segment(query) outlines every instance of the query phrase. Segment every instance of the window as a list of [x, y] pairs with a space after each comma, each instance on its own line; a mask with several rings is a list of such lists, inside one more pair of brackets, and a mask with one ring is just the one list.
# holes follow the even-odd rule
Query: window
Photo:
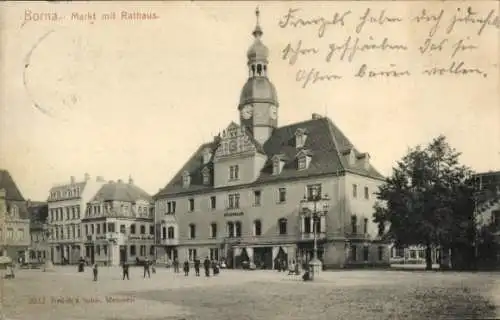
[[497, 231], [500, 227], [500, 210], [496, 210], [492, 211], [492, 216], [491, 214], [492, 221], [492, 225], [497, 228]]
[[238, 222], [235, 222], [234, 227], [235, 225], [235, 229], [236, 237], [241, 237], [242, 235], [242, 225], [240, 221], [236, 221]]
[[301, 170], [306, 169], [307, 167], [307, 157], [304, 155], [298, 157], [298, 169]]
[[18, 236], [18, 240], [24, 240], [25, 235], [24, 233], [24, 229], [18, 229], [17, 236]]
[[230, 209], [234, 209], [239, 208], [239, 203], [240, 195], [238, 194], [231, 194], [227, 197], [229, 197], [229, 204], [228, 208]]
[[254, 236], [261, 236], [262, 232], [262, 225], [260, 220], [255, 220], [254, 223]]
[[141, 225], [140, 228], [140, 234], [142, 234], [142, 235], [146, 233], [146, 229], [144, 225]]
[[96, 227], [97, 229], [96, 234], [100, 234], [100, 226], [101, 228], [100, 224], [97, 224]]
[[126, 232], [126, 226], [123, 224], [121, 224], [120, 227], [120, 233], [125, 234]]
[[130, 227], [130, 234], [135, 234], [136, 232], [136, 228], [135, 224], [131, 224]]
[[154, 256], [155, 252], [155, 250], [154, 246], [150, 246], [150, 250], [149, 254], [152, 256]]
[[210, 184], [210, 174], [208, 170], [204, 170], [202, 174], [203, 184], [206, 185]]
[[282, 218], [278, 220], [279, 230], [279, 234], [282, 235], [286, 235], [287, 233], [287, 220], [283, 218]]
[[183, 180], [183, 186], [184, 188], [189, 187], [190, 183], [190, 176], [189, 172], [185, 171], [183, 174], [182, 178]]
[[369, 189], [370, 188], [366, 187], [364, 189], [364, 195], [365, 199], [369, 199]]
[[81, 236], [81, 230], [79, 227], [77, 230], [77, 237], [80, 238]]
[[232, 238], [233, 236], [234, 238], [234, 223], [230, 221], [231, 222], [227, 222], [227, 227], [228, 237]]
[[310, 233], [312, 232], [311, 225], [311, 217], [304, 217], [304, 233]]
[[384, 248], [383, 246], [379, 246], [378, 249], [378, 260], [382, 261], [383, 260]]
[[217, 224], [215, 223], [211, 223], [210, 228], [210, 237], [212, 238], [216, 238], [217, 236]]
[[352, 261], [356, 261], [357, 259], [357, 249], [356, 245], [351, 245], [351, 257]]
[[144, 245], [140, 245], [140, 256], [146, 256], [146, 246]]
[[278, 201], [279, 203], [283, 203], [286, 202], [286, 189], [284, 188], [279, 188]]
[[115, 223], [108, 223], [108, 232], [116, 232], [115, 229]]
[[174, 239], [175, 237], [175, 228], [171, 226], [169, 228], [168, 226], [167, 233], [168, 239]]
[[106, 233], [107, 232], [107, 228], [105, 227], [107, 227], [106, 223], [103, 223], [102, 225], [103, 229], [103, 233]]
[[352, 232], [353, 234], [357, 234], [357, 217], [356, 215], [352, 215], [351, 218], [351, 226]]
[[216, 210], [216, 198], [215, 196], [211, 196], [210, 199], [210, 209], [214, 210], [215, 208]]
[[166, 239], [167, 235], [167, 229], [166, 227], [162, 227], [161, 238], [162, 239]]
[[70, 211], [68, 207], [66, 207], [66, 220], [70, 220]]
[[153, 225], [151, 225], [149, 229], [150, 230], [149, 234], [150, 232], [150, 235], [154, 235], [155, 233], [155, 229]]
[[219, 259], [219, 252], [218, 248], [210, 248], [210, 260], [218, 261]]
[[191, 198], [187, 201], [189, 202], [188, 206], [188, 210], [189, 212], [193, 212], [194, 210], [194, 200], [195, 199]]
[[238, 180], [239, 178], [239, 167], [238, 165], [234, 165], [229, 167], [229, 180]]
[[197, 258], [197, 250], [195, 249], [189, 249], [188, 251], [188, 255], [189, 261], [192, 261]]
[[95, 234], [95, 228], [94, 224], [91, 224], [91, 234]]
[[261, 191], [259, 190], [255, 190], [254, 193], [254, 205], [256, 206], [260, 206], [261, 204]]
[[174, 201], [171, 201], [167, 202], [167, 213], [172, 214], [174, 214], [176, 210], [176, 202]]
[[313, 200], [317, 198], [321, 198], [321, 193], [322, 191], [321, 184], [314, 184], [312, 185], [308, 185], [307, 188], [307, 198], [309, 201]]
[[194, 224], [190, 224], [189, 227], [189, 237], [190, 239], [194, 239], [196, 236], [196, 226]]
[[357, 198], [357, 186], [358, 185], [354, 184], [352, 186], [352, 194], [353, 198]]
[[368, 222], [369, 224], [368, 218], [364, 218], [363, 231], [364, 234], [367, 234], [368, 232]]
[[103, 245], [104, 256], [105, 254], [107, 257], [108, 252], [107, 254], [107, 246], [105, 245]]
[[88, 225], [85, 225], [85, 235], [88, 235], [89, 234], [89, 230]]
[[273, 162], [273, 175], [277, 175], [280, 174], [281, 168], [281, 160], [277, 159], [276, 158]]
[[76, 219], [76, 214], [75, 207], [72, 207], [71, 209], [72, 215], [72, 219]]
[[365, 262], [368, 261], [369, 257], [369, 246], [367, 245], [366, 244], [363, 248], [363, 258]]
[[101, 254], [100, 251], [101, 248], [100, 245], [96, 245], [96, 255], [100, 255]]

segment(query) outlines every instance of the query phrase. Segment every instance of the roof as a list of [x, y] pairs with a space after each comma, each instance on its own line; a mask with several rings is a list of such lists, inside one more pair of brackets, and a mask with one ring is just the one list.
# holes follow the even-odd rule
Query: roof
[[10, 174], [7, 170], [0, 169], [0, 189], [5, 189], [6, 193], [6, 200], [21, 201], [25, 201], [25, 200]]
[[96, 194], [91, 200], [91, 202], [96, 201], [112, 201], [135, 202], [139, 200], [151, 201], [152, 199], [150, 195], [143, 190], [137, 186], [131, 183], [125, 183], [120, 180], [117, 182], [109, 182], [105, 184], [100, 188]]
[[[329, 118], [317, 118], [289, 125], [275, 129], [272, 135], [262, 147], [268, 159], [259, 176], [252, 185], [270, 182], [277, 182], [290, 179], [304, 178], [315, 175], [338, 174], [349, 172], [381, 180], [385, 178], [370, 164], [366, 168], [362, 161], [357, 161], [351, 165], [346, 156], [341, 155], [347, 150], [352, 150], [357, 158], [362, 158], [365, 154], [359, 152], [337, 126]], [[212, 142], [201, 145], [169, 183], [153, 197], [157, 197], [207, 191], [208, 192], [215, 188], [211, 185], [203, 185], [201, 170], [205, 167], [202, 163], [203, 150], [208, 147], [215, 151], [218, 142]], [[312, 154], [311, 161], [307, 169], [297, 170], [296, 161], [297, 149], [295, 145], [295, 133], [298, 129], [304, 129], [308, 133], [304, 148]], [[280, 175], [272, 175], [272, 159], [274, 155], [281, 155], [282, 159], [287, 159]], [[182, 174], [186, 170], [192, 175], [190, 185], [187, 189], [182, 186]]]
[[239, 105], [240, 107], [249, 103], [259, 103], [257, 102], [271, 103], [278, 106], [278, 99], [276, 89], [270, 80], [266, 77], [250, 77], [244, 85], [241, 92]]

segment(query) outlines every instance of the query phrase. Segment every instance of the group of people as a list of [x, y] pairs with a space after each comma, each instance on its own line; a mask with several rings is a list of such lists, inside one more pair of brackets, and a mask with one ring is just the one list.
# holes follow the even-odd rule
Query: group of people
[[[213, 275], [215, 275], [219, 274], [220, 270], [218, 263], [215, 261], [210, 261], [208, 257], [208, 256], [204, 259], [203, 265], [204, 269], [206, 278], [210, 276], [210, 269], [211, 267], [213, 271]], [[201, 262], [198, 258], [194, 258], [194, 267], [196, 276], [200, 276], [200, 270]], [[188, 277], [190, 270], [190, 263], [187, 259], [184, 263], [183, 267], [184, 275]], [[175, 272], [178, 272], [178, 268], [177, 266], [177, 271]]]
[[[150, 260], [146, 258], [143, 263], [144, 273], [143, 278], [144, 276], [145, 279], [147, 274], [148, 278], [151, 278], [151, 272], [156, 274], [156, 269], [153, 261], [150, 261]], [[126, 280], [125, 279], [130, 280], [129, 271], [130, 264], [126, 261], [122, 263], [122, 280]], [[92, 267], [93, 275], [93, 281], [97, 281], [98, 279], [98, 264], [94, 263]]]

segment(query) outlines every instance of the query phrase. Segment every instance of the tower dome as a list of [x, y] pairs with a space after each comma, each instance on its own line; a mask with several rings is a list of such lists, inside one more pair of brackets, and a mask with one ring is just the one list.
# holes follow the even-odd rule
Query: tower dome
[[240, 107], [247, 104], [252, 103], [259, 102], [270, 103], [277, 106], [278, 102], [277, 93], [275, 87], [268, 78], [264, 77], [253, 77], [249, 78], [243, 87], [241, 92], [239, 105]]

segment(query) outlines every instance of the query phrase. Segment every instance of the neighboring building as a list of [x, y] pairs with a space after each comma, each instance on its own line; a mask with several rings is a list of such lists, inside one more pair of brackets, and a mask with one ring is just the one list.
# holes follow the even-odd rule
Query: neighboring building
[[95, 195], [87, 204], [85, 216], [82, 220], [82, 228], [86, 240], [84, 256], [92, 263], [117, 266], [124, 261], [132, 262], [146, 258], [153, 259], [154, 255], [154, 236], [155, 238], [153, 204], [151, 196], [134, 184], [131, 178], [127, 184], [120, 180], [116, 182], [111, 181], [101, 186]]
[[9, 172], [5, 170], [0, 170], [0, 249], [1, 255], [6, 255], [15, 260], [22, 258], [26, 261], [27, 259], [28, 248], [30, 244], [29, 227], [30, 224], [26, 202], [11, 176]]
[[71, 177], [69, 183], [55, 186], [50, 189], [48, 201], [49, 227], [49, 235], [50, 256], [54, 264], [73, 263], [77, 263], [79, 259], [83, 256], [83, 250], [84, 240], [81, 233], [81, 219], [87, 203], [96, 193], [105, 182], [102, 177], [97, 177], [95, 181], [90, 179], [90, 175], [85, 174], [84, 181], [76, 181], [75, 177]]
[[377, 226], [372, 222], [373, 206], [376, 200], [374, 193], [385, 178], [371, 165], [369, 153], [360, 153], [348, 139], [330, 119], [313, 114], [312, 119], [278, 128], [278, 100], [276, 90], [268, 77], [268, 48], [261, 42], [262, 30], [258, 23], [254, 31], [255, 40], [247, 53], [248, 79], [242, 90], [238, 107], [240, 118], [239, 125], [233, 122], [211, 142], [201, 145], [169, 183], [154, 196], [156, 217], [159, 233], [157, 245], [159, 258], [172, 259], [176, 256], [182, 261], [208, 256], [212, 259], [224, 258], [231, 267], [239, 267], [242, 261], [253, 261], [258, 267], [273, 268], [277, 259], [308, 261], [311, 257], [313, 245], [313, 220], [298, 209], [300, 201], [310, 196], [313, 190], [329, 197], [329, 208], [316, 227], [318, 234], [319, 256], [326, 268], [375, 265], [384, 266], [389, 264], [388, 245], [380, 240]]
[[48, 256], [50, 251], [48, 239], [49, 238], [48, 217], [48, 206], [46, 202], [32, 202], [28, 200], [27, 204], [30, 220], [30, 236], [31, 242], [29, 250], [29, 261], [34, 262], [43, 262]]

